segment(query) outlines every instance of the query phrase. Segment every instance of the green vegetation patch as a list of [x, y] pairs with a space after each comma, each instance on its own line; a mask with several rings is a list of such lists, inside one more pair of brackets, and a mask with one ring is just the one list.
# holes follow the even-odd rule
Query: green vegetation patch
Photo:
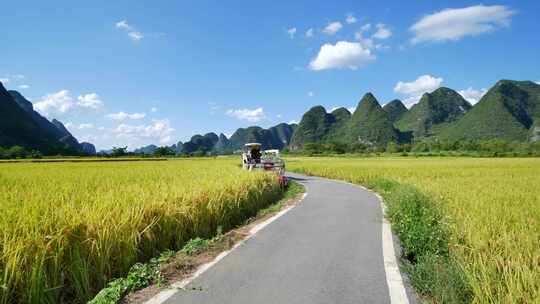
[[472, 296], [471, 289], [463, 272], [452, 257], [449, 251], [449, 227], [447, 227], [446, 220], [439, 209], [439, 204], [412, 186], [404, 185], [391, 181], [378, 179], [371, 186], [383, 196], [388, 207], [386, 215], [391, 222], [394, 233], [398, 236], [403, 247], [404, 269], [409, 275], [413, 285], [420, 294], [439, 303], [470, 303]]
[[[153, 258], [147, 263], [138, 263], [132, 266], [128, 274], [125, 278], [119, 278], [114, 280], [107, 284], [107, 287], [101, 290], [94, 299], [88, 302], [90, 304], [103, 304], [116, 303], [122, 299], [127, 294], [133, 291], [146, 287], [152, 282], [159, 284], [163, 283], [163, 277], [161, 276], [160, 267], [171, 259], [174, 255], [174, 251], [165, 251], [157, 258]], [[187, 247], [192, 242], [188, 242]]]

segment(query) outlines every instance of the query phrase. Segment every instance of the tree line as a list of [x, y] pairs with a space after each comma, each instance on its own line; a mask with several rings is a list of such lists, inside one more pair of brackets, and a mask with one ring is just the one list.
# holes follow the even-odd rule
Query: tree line
[[29, 148], [17, 145], [9, 147], [4, 147], [0, 146], [0, 159], [23, 159], [28, 158], [37, 159], [41, 158], [45, 156], [84, 156], [84, 153], [71, 148], [57, 146], [39, 150], [40, 149]]
[[412, 155], [438, 156], [439, 155], [463, 155], [491, 157], [504, 156], [540, 156], [540, 141], [532, 142], [507, 141], [503, 140], [458, 140], [454, 141], [446, 140], [435, 140], [433, 141], [421, 141], [410, 143], [398, 144], [400, 143], [390, 142], [386, 145], [378, 146], [361, 143], [356, 143], [332, 142], [327, 143], [313, 142], [305, 143], [301, 150], [295, 151], [284, 150], [285, 153], [305, 155], [356, 154], [389, 153], [398, 154], [403, 156]]
[[[512, 156], [540, 156], [540, 141], [532, 142], [507, 141], [503, 140], [463, 140], [457, 141], [435, 140], [433, 141], [421, 141], [402, 144], [391, 142], [384, 146], [378, 146], [361, 143], [327, 142], [329, 143], [311, 142], [305, 143], [301, 150], [291, 151], [286, 147], [282, 152], [286, 154], [310, 156], [344, 154], [367, 154], [380, 153], [397, 154], [403, 156], [413, 155], [432, 156], [458, 155], [469, 156], [495, 157]], [[98, 157], [190, 157], [213, 156], [218, 154], [211, 151], [199, 150], [189, 153], [179, 153], [169, 146], [158, 147], [150, 154], [129, 152], [126, 147], [115, 147], [108, 153], [97, 153]], [[20, 159], [29, 158], [38, 159], [44, 156], [86, 156], [77, 151], [62, 148], [44, 153], [36, 149], [30, 149], [20, 146], [14, 146], [6, 148], [0, 146], [0, 159]]]
[[99, 157], [199, 157], [210, 156], [225, 155], [229, 155], [233, 154], [233, 149], [225, 149], [219, 152], [205, 147], [199, 147], [195, 150], [191, 151], [186, 151], [186, 149], [180, 152], [176, 151], [176, 150], [169, 146], [162, 146], [155, 148], [152, 153], [136, 152], [131, 152], [127, 150], [127, 147], [115, 147], [106, 153], [101, 152], [96, 155]]

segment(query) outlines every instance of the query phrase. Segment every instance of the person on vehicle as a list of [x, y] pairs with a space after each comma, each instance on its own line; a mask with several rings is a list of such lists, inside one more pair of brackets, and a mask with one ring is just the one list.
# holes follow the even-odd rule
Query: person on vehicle
[[261, 156], [260, 147], [253, 147], [251, 151], [250, 150], [251, 157], [255, 163], [260, 163], [261, 161]]

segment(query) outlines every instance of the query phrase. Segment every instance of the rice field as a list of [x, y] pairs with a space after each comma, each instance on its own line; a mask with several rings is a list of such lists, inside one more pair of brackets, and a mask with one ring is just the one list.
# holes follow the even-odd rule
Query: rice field
[[472, 291], [472, 303], [540, 303], [540, 159], [457, 158], [324, 158], [289, 158], [288, 168], [298, 172], [344, 180], [372, 187], [380, 180], [388, 180], [414, 186], [440, 204], [442, 212], [449, 225], [449, 250], [465, 274], [466, 280]]
[[180, 248], [186, 241], [195, 237], [207, 238], [241, 223], [280, 197], [281, 191], [276, 179], [269, 174], [241, 171], [236, 158], [217, 159], [121, 162], [41, 163], [0, 163], [0, 303], [34, 303], [87, 302], [109, 279], [124, 275], [135, 262], [148, 259], [164, 249]]

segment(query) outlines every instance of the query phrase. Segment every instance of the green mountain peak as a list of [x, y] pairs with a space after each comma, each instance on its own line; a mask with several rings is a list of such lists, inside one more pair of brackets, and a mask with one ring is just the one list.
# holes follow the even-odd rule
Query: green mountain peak
[[290, 145], [293, 150], [301, 147], [305, 142], [315, 142], [324, 141], [332, 126], [335, 122], [334, 116], [326, 112], [325, 107], [318, 105], [320, 106], [315, 106], [305, 113], [302, 118], [291, 139]]
[[466, 115], [442, 133], [440, 137], [452, 139], [499, 139], [525, 141], [530, 139], [533, 135], [533, 128], [540, 126], [540, 85], [530, 81], [499, 80]]
[[366, 93], [359, 103], [354, 113], [348, 123], [347, 130], [349, 140], [353, 142], [357, 142], [370, 145], [381, 145], [389, 142], [398, 140], [398, 133], [394, 128], [392, 123], [388, 115], [382, 108], [377, 100], [371, 93]]
[[471, 109], [472, 106], [457, 92], [449, 88], [441, 87], [430, 93], [425, 93], [417, 104], [413, 105], [409, 111], [402, 116], [396, 123], [396, 127], [403, 132], [412, 132], [415, 138], [431, 137], [436, 135], [450, 124], [456, 121]]
[[379, 103], [375, 97], [371, 92], [367, 92], [362, 98], [358, 104], [357, 108], [356, 107], [355, 113], [359, 110], [357, 109], [365, 108], [377, 107], [381, 108], [380, 104]]
[[383, 106], [383, 110], [387, 113], [391, 121], [394, 122], [398, 121], [408, 110], [402, 102], [398, 99], [394, 99]]
[[350, 117], [351, 115], [350, 111], [344, 107], [340, 107], [338, 108], [333, 110], [331, 113], [334, 117]]

